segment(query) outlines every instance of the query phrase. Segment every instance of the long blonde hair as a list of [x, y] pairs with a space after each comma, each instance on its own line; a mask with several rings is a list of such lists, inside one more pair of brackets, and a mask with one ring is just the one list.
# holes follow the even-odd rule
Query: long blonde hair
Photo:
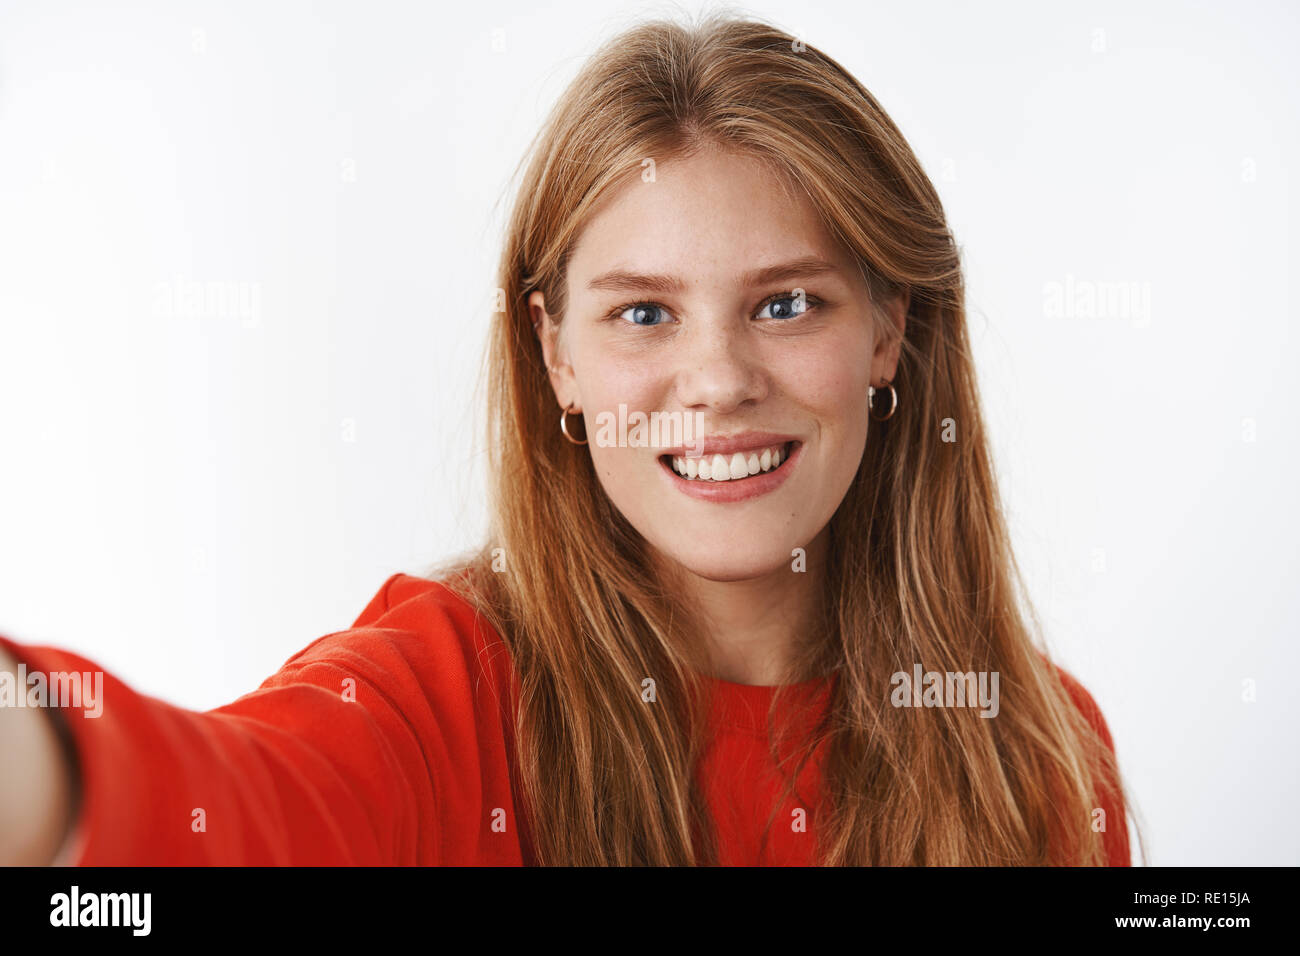
[[[567, 89], [533, 144], [510, 218], [499, 273], [505, 311], [495, 314], [488, 361], [492, 528], [482, 551], [453, 570], [447, 582], [475, 604], [507, 642], [518, 678], [517, 771], [533, 862], [544, 864], [704, 864], [717, 862], [717, 846], [694, 774], [703, 746], [704, 660], [693, 607], [651, 571], [647, 544], [605, 497], [586, 450], [565, 442], [557, 427], [557, 407], [526, 305], [529, 292], [541, 290], [553, 318], [564, 320], [566, 259], [593, 205], [651, 158], [661, 161], [708, 146], [756, 157], [819, 210], [834, 237], [856, 256], [875, 305], [906, 289], [911, 301], [895, 384], [901, 401], [892, 419], [874, 426], [856, 477], [831, 523], [824, 621], [788, 680], [836, 675], [826, 715], [794, 761], [797, 766], [824, 740], [824, 805], [815, 812], [818, 861], [827, 864], [1097, 864], [1106, 859], [1092, 820], [1104, 792], [1124, 800], [1115, 759], [1078, 709], [1024, 621], [1033, 618], [1013, 556], [990, 463], [967, 336], [959, 254], [935, 190], [902, 135], [869, 92], [831, 58], [766, 23], [715, 14], [689, 26], [662, 20], [639, 25], [604, 45]], [[998, 671], [1004, 705], [996, 719], [983, 719], [971, 708], [901, 709], [890, 704], [890, 676], [917, 663], [939, 672]], [[654, 680], [656, 703], [641, 700], [645, 679]], [[898, 333], [876, 308], [881, 336]]]

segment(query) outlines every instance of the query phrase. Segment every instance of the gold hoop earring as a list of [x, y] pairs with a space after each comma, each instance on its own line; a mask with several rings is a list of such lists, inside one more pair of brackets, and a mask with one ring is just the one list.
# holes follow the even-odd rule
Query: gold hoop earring
[[878, 421], [883, 421], [888, 419], [893, 415], [897, 408], [898, 404], [898, 398], [896, 389], [887, 380], [883, 387], [888, 388], [890, 396], [889, 411], [883, 415], [877, 415], [873, 413], [876, 409], [875, 400], [876, 390], [873, 386], [869, 386], [868, 392], [869, 406], [869, 414], [872, 419]]
[[584, 445], [588, 443], [588, 439], [578, 440], [571, 436], [567, 427], [567, 418], [573, 407], [572, 403], [561, 413], [560, 426], [563, 435], [571, 443], [579, 445]]

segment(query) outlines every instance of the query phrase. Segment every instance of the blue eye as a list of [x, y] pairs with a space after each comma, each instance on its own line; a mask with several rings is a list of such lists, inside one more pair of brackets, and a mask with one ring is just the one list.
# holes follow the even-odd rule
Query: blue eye
[[[797, 317], [808, 310], [808, 297], [804, 294], [781, 294], [768, 299], [756, 317], [783, 320]], [[769, 308], [773, 308], [773, 314], [763, 315]]]
[[[653, 326], [662, 323], [656, 319], [662, 318], [663, 308], [651, 303], [637, 303], [625, 308], [618, 314], [631, 324], [646, 326]], [[628, 318], [628, 313], [632, 314]]]
[[[796, 290], [771, 296], [763, 302], [755, 318], [774, 320], [780, 322], [798, 318], [821, 304], [820, 300], [806, 294], [801, 288]], [[652, 302], [634, 302], [618, 307], [608, 314], [607, 319], [620, 318], [629, 324], [644, 327], [655, 327], [673, 321], [672, 316], [662, 306]]]

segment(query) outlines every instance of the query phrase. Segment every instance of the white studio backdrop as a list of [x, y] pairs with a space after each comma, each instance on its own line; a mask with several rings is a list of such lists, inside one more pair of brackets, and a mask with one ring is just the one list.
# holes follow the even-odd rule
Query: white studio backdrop
[[[5, 0], [0, 18], [0, 631], [22, 642], [72, 647], [145, 692], [200, 710], [234, 700], [317, 636], [347, 628], [386, 577], [471, 547], [484, 529], [478, 383], [508, 184], [549, 106], [597, 43], [636, 20], [700, 7], [605, 3], [40, 3]], [[1294, 675], [1298, 669], [1296, 301], [1297, 9], [1293, 3], [865, 3], [816, 0], [744, 6], [831, 54], [864, 82], [903, 130], [941, 193], [967, 267], [971, 331], [1001, 484], [1018, 551], [1051, 647], [1102, 705], [1158, 864], [1300, 864]]]

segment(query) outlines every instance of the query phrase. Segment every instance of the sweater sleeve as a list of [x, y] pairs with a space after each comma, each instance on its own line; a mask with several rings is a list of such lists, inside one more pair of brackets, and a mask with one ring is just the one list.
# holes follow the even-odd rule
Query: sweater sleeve
[[393, 584], [414, 578], [392, 575], [351, 629], [324, 636], [293, 656], [256, 690], [212, 711], [194, 712], [139, 693], [83, 656], [55, 648], [25, 645], [0, 637], [28, 673], [84, 673], [83, 684], [102, 673], [102, 689], [95, 706], [59, 707], [77, 758], [81, 789], [77, 823], [61, 861], [87, 865], [374, 865], [437, 864], [466, 850], [455, 826], [476, 810], [477, 791], [457, 779], [478, 770], [475, 706], [459, 622], [428, 590], [396, 609], [388, 605]]
[[[1124, 803], [1121, 797], [1121, 789], [1117, 780], [1108, 777], [1101, 780], [1098, 801], [1105, 814], [1105, 830], [1100, 833], [1109, 866], [1131, 866], [1131, 852]], [[1081, 683], [1066, 671], [1058, 666], [1057, 671], [1066, 690], [1075, 704], [1108, 749], [1114, 754], [1115, 750], [1113, 739], [1099, 706]]]

